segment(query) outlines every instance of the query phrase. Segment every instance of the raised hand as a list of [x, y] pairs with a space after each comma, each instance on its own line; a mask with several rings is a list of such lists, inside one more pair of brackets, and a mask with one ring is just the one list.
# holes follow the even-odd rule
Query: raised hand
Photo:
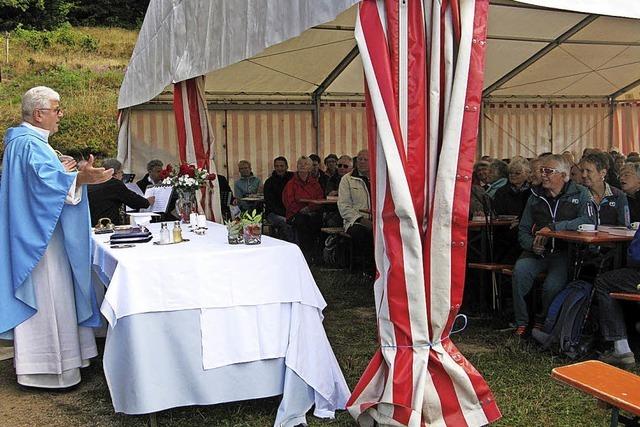
[[106, 169], [101, 167], [97, 168], [93, 166], [95, 160], [93, 155], [90, 155], [86, 163], [78, 173], [76, 182], [78, 185], [91, 184], [97, 184], [108, 181], [113, 175], [113, 169]]

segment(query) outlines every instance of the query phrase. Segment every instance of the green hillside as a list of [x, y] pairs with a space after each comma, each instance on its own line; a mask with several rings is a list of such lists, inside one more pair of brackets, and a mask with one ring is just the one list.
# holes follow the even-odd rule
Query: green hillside
[[137, 36], [137, 31], [116, 28], [72, 27], [67, 24], [54, 31], [35, 31], [19, 29], [9, 33], [9, 54], [7, 63], [6, 50], [6, 36], [0, 33], [2, 44], [0, 94], [0, 127], [3, 134], [6, 128], [20, 122], [20, 99], [22, 94], [31, 87], [39, 85], [50, 86], [60, 93], [65, 116], [61, 123], [60, 131], [51, 138], [51, 145], [62, 152], [75, 156], [93, 154], [102, 157], [115, 155], [117, 146], [117, 99], [125, 68], [130, 58]]

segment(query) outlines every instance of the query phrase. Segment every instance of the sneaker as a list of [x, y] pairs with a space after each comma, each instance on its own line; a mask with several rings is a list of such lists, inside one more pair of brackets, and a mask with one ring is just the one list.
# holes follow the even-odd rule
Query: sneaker
[[625, 368], [629, 368], [635, 366], [635, 360], [634, 353], [630, 352], [619, 354], [612, 351], [608, 351], [600, 355], [599, 360], [605, 363], [615, 366]]

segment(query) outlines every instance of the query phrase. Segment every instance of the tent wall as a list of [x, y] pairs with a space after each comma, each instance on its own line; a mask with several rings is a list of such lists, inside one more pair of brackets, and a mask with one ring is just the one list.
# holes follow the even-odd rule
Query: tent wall
[[[229, 177], [232, 181], [238, 177], [237, 164], [239, 160], [246, 159], [252, 163], [254, 174], [264, 179], [272, 172], [272, 158], [282, 155], [288, 158], [291, 170], [295, 170], [295, 161], [299, 156], [316, 153], [323, 157], [330, 153], [355, 155], [358, 151], [366, 146], [366, 128], [363, 103], [325, 103], [320, 106], [320, 144], [316, 146], [316, 130], [313, 124], [313, 114], [311, 110], [271, 109], [256, 110], [236, 109], [210, 109], [209, 112], [216, 142], [216, 165], [219, 173]], [[178, 161], [178, 145], [173, 111], [167, 108], [157, 108], [132, 110], [130, 121], [131, 141], [131, 171], [141, 177], [145, 172], [146, 161], [156, 158], [175, 165]]]
[[[283, 154], [289, 161], [291, 170], [295, 170], [295, 158], [315, 152], [323, 157], [330, 153], [354, 155], [366, 145], [366, 127], [363, 104], [358, 102], [322, 103], [320, 111], [320, 144], [316, 147], [316, 134], [311, 110], [273, 109], [254, 110], [238, 109], [210, 109], [209, 113], [216, 140], [216, 163], [219, 172], [233, 180], [238, 177], [237, 162], [245, 158], [252, 163], [254, 173], [264, 179], [271, 173], [273, 158]], [[478, 153], [498, 158], [507, 158], [517, 155], [531, 157], [546, 151], [561, 152], [568, 149], [578, 154], [586, 147], [610, 148], [617, 147], [625, 153], [640, 150], [640, 102], [617, 102], [612, 125], [609, 116], [609, 105], [605, 103], [568, 103], [560, 104], [515, 102], [511, 103], [488, 103], [484, 105]], [[144, 174], [146, 161], [155, 158], [175, 164], [178, 160], [176, 129], [172, 110], [167, 107], [160, 109], [134, 109], [130, 117], [132, 170], [139, 177]], [[611, 130], [614, 142], [609, 142]]]
[[633, 151], [640, 152], [640, 102], [622, 102], [617, 104], [616, 109], [616, 114], [614, 117], [614, 130], [613, 134], [614, 140], [614, 147], [618, 147], [624, 153], [628, 153]]
[[479, 153], [498, 158], [507, 158], [517, 155], [529, 157], [548, 151], [560, 153], [568, 149], [579, 155], [585, 147], [593, 147], [608, 150], [612, 147], [618, 147], [625, 153], [640, 150], [640, 103], [629, 102], [615, 103], [613, 123], [611, 121], [609, 104], [602, 102], [583, 102], [551, 104], [514, 102], [515, 103], [485, 103], [482, 126], [481, 141]]

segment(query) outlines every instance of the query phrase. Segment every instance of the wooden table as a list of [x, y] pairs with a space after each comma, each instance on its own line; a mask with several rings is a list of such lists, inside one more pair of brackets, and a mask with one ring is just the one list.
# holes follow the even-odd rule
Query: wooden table
[[595, 360], [591, 360], [562, 367], [554, 368], [551, 375], [554, 379], [582, 391], [611, 406], [612, 412], [610, 426], [617, 426], [621, 420], [625, 425], [637, 425], [626, 423], [634, 421], [618, 414], [620, 409], [628, 412], [636, 416], [640, 416], [640, 377], [632, 373]]
[[627, 243], [633, 240], [633, 236], [618, 235], [600, 231], [592, 232], [566, 231], [540, 231], [536, 234], [551, 238], [563, 240], [569, 243], [570, 262], [573, 267], [573, 280], [577, 279], [581, 266], [581, 261], [576, 246], [580, 244], [585, 245], [601, 245], [612, 244], [615, 246], [614, 251], [614, 260], [613, 264], [614, 269], [622, 267], [624, 256], [624, 250]]
[[599, 245], [609, 243], [630, 242], [633, 238], [633, 236], [628, 236], [616, 235], [600, 231], [594, 232], [564, 231], [539, 231], [537, 234], [542, 236], [564, 240], [568, 242]]

